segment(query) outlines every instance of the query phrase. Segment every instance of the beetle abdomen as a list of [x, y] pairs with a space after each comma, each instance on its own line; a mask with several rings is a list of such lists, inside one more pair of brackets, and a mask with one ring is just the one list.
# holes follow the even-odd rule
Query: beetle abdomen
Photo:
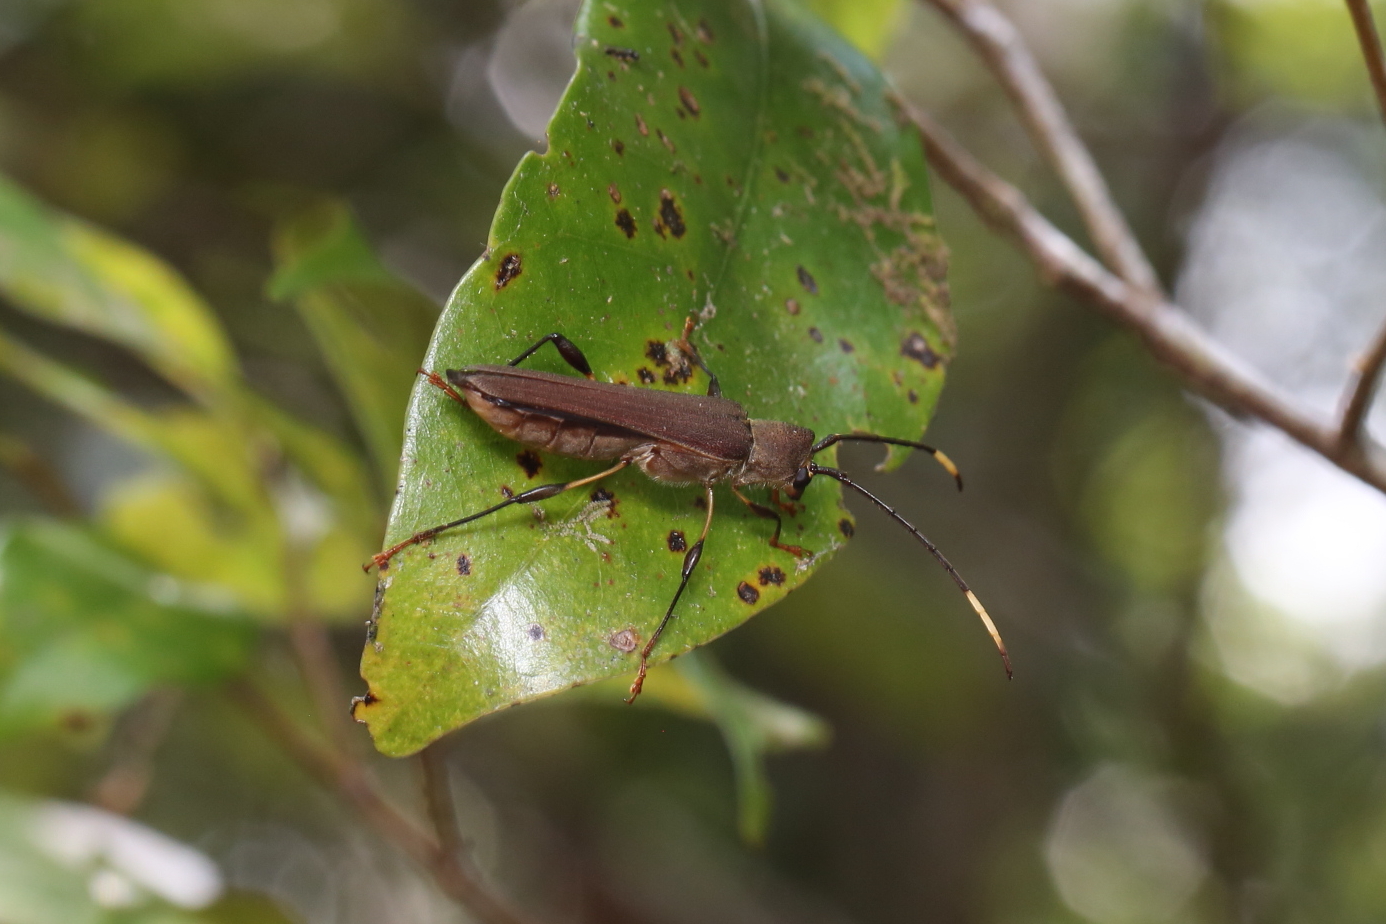
[[601, 460], [617, 458], [650, 441], [648, 437], [610, 426], [515, 406], [488, 396], [464, 383], [461, 390], [472, 410], [501, 435], [531, 448], [575, 458]]

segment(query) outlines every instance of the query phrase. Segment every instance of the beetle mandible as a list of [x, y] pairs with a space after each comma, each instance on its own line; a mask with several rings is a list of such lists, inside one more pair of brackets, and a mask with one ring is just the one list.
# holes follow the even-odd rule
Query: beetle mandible
[[[479, 365], [444, 372], [418, 370], [434, 385], [469, 408], [497, 432], [528, 447], [580, 459], [616, 461], [610, 468], [580, 479], [535, 487], [476, 513], [420, 531], [374, 556], [365, 567], [383, 568], [403, 549], [508, 507], [540, 501], [599, 480], [632, 465], [656, 482], [704, 487], [706, 515], [701, 534], [684, 555], [680, 583], [660, 623], [641, 650], [639, 667], [627, 703], [639, 696], [647, 673], [649, 658], [667, 626], [701, 556], [714, 514], [714, 484], [726, 482], [738, 499], [759, 516], [777, 522], [769, 544], [802, 559], [808, 553], [800, 547], [781, 543], [782, 521], [778, 512], [743, 495], [742, 486], [769, 486], [776, 501], [780, 490], [796, 500], [816, 475], [826, 475], [859, 492], [912, 534], [945, 569], [984, 623], [1001, 656], [1008, 678], [1013, 672], [1003, 640], [984, 607], [954, 567], [928, 538], [896, 511], [839, 470], [815, 463], [813, 457], [835, 443], [852, 440], [906, 446], [930, 453], [963, 487], [960, 473], [945, 454], [921, 442], [867, 433], [832, 434], [816, 440], [813, 430], [782, 421], [751, 419], [740, 404], [722, 396], [719, 382], [689, 341], [694, 321], [690, 318], [675, 346], [710, 379], [706, 397], [595, 381], [590, 365], [581, 350], [560, 332], [546, 335], [506, 365]], [[518, 368], [519, 364], [549, 342], [583, 378]]]

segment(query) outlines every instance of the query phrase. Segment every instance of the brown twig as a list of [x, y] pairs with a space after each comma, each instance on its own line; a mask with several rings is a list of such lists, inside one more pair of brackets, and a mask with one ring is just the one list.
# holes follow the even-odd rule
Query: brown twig
[[1378, 332], [1368, 348], [1352, 364], [1350, 379], [1344, 393], [1338, 436], [1341, 447], [1346, 450], [1363, 438], [1366, 415], [1376, 391], [1383, 365], [1386, 361], [1386, 324]]
[[112, 812], [129, 816], [143, 802], [153, 777], [153, 757], [166, 736], [182, 698], [181, 690], [165, 689], [152, 692], [130, 709], [122, 719], [112, 742], [112, 760], [106, 771], [91, 788], [89, 798], [93, 804]]
[[1126, 283], [1153, 296], [1162, 293], [1157, 276], [1121, 212], [1115, 206], [1107, 186], [1090, 153], [1078, 135], [1054, 91], [1012, 23], [987, 0], [925, 0], [955, 24], [989, 66], [1011, 98], [1031, 138], [1059, 176], [1073, 200], [1096, 249], [1104, 262]]
[[418, 756], [423, 776], [424, 789], [429, 815], [439, 842], [444, 851], [457, 858], [459, 862], [466, 862], [466, 847], [459, 830], [449, 773], [439, 744], [435, 742], [420, 752]]
[[1117, 278], [1038, 213], [1021, 192], [988, 170], [933, 120], [899, 97], [894, 102], [921, 133], [930, 164], [947, 183], [956, 189], [993, 230], [1016, 241], [1033, 262], [1044, 282], [1090, 303], [1137, 333], [1157, 359], [1176, 371], [1189, 387], [1236, 416], [1256, 418], [1273, 426], [1374, 487], [1386, 492], [1386, 449], [1364, 436], [1344, 445], [1334, 422], [1319, 420], [1299, 409], [1206, 335], [1178, 306]]
[[378, 833], [393, 843], [428, 872], [442, 891], [465, 907], [477, 920], [490, 924], [525, 924], [525, 920], [489, 892], [456, 858], [385, 799], [370, 771], [349, 756], [326, 747], [308, 735], [270, 699], [251, 683], [241, 680], [229, 684], [233, 702], [297, 763], [323, 786], [336, 792], [357, 810]]
[[1382, 44], [1367, 0], [1344, 0], [1349, 10], [1383, 121], [1386, 122], [1386, 62], [1383, 58]]

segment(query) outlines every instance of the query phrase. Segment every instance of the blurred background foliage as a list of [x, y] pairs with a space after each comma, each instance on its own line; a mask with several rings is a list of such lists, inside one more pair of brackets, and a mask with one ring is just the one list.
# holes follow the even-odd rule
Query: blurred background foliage
[[[464, 921], [421, 872], [272, 747], [226, 692], [225, 679], [246, 673], [302, 721], [333, 723], [304, 688], [291, 654], [296, 626], [325, 619], [344, 675], [353, 675], [373, 584], [356, 569], [379, 537], [409, 378], [437, 305], [481, 250], [497, 196], [520, 154], [536, 144], [570, 69], [571, 4], [554, 0], [0, 0], [0, 320], [0, 620], [0, 921]], [[663, 709], [616, 709], [580, 693], [493, 716], [444, 741], [442, 755], [475, 863], [536, 920], [1075, 922], [1376, 921], [1386, 917], [1386, 500], [1281, 439], [1191, 402], [1127, 335], [1038, 285], [1026, 262], [938, 186], [938, 224], [951, 245], [960, 348], [931, 438], [963, 466], [970, 488], [959, 498], [925, 459], [868, 481], [944, 547], [997, 615], [1018, 667], [1009, 686], [946, 577], [869, 510], [848, 549], [800, 592], [711, 647], [735, 685], [710, 663], [668, 676]], [[1310, 406], [1332, 409], [1348, 362], [1380, 322], [1386, 300], [1386, 149], [1345, 12], [1336, 0], [1027, 0], [1008, 7], [1064, 98], [1166, 282], [1216, 336]], [[910, 3], [810, 1], [1067, 230], [1078, 222], [992, 81], [936, 15]], [[374, 766], [401, 805], [418, 805], [414, 764], [379, 760]], [[845, 467], [865, 472], [877, 456], [844, 452]]]

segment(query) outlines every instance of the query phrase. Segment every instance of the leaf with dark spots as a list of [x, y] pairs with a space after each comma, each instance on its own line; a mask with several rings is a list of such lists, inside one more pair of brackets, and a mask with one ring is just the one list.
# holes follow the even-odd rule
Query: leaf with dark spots
[[607, 55], [617, 59], [622, 62], [627, 64], [638, 62], [640, 58], [639, 53], [633, 49], [609, 46], [604, 50]]
[[668, 549], [672, 552], [684, 552], [687, 548], [687, 544], [685, 535], [682, 531], [676, 530], [669, 531], [666, 542]]
[[623, 208], [617, 211], [615, 218], [615, 223], [620, 230], [624, 233], [627, 239], [634, 238], [637, 230], [635, 222], [628, 209]]
[[[439, 370], [503, 362], [554, 331], [580, 346], [598, 380], [705, 395], [708, 382], [678, 345], [685, 317], [700, 320], [691, 338], [723, 385], [751, 417], [794, 422], [825, 432], [868, 431], [917, 439], [934, 408], [952, 347], [940, 328], [947, 310], [938, 276], [944, 252], [930, 235], [928, 186], [918, 137], [895, 120], [883, 80], [860, 55], [789, 0], [680, 0], [612, 5], [590, 0], [577, 18], [577, 73], [548, 127], [546, 153], [526, 155], [505, 189], [486, 244], [493, 255], [460, 281], [420, 367]], [[703, 530], [706, 508], [701, 487], [657, 484], [633, 466], [575, 490], [498, 511], [398, 553], [384, 576], [376, 644], [366, 646], [361, 671], [383, 700], [357, 709], [382, 751], [401, 755], [478, 716], [578, 684], [631, 673], [681, 580], [679, 562]], [[787, 537], [818, 554], [805, 562], [769, 545], [765, 521], [744, 512], [725, 486], [718, 485], [709, 542], [651, 658], [657, 664], [725, 633], [802, 584], [845, 543], [840, 484], [818, 478], [784, 522]], [[388, 542], [495, 506], [498, 485], [560, 484], [597, 475], [612, 463], [542, 454], [543, 470], [531, 481], [516, 466], [518, 446], [431, 385], [415, 389]], [[918, 331], [941, 360], [935, 369], [900, 358], [901, 343]], [[547, 346], [524, 361], [524, 368], [575, 375], [557, 352]], [[495, 272], [506, 254], [523, 256], [523, 277], [497, 290]], [[780, 568], [782, 583], [760, 583], [766, 568]], [[453, 565], [465, 552], [472, 574], [461, 578]], [[607, 47], [639, 51], [639, 61], [607, 53]], [[671, 551], [670, 532], [683, 535], [684, 551]], [[543, 641], [530, 639], [531, 625], [543, 626]], [[664, 56], [673, 46], [686, 66]], [[891, 466], [907, 454], [892, 448]], [[834, 464], [832, 446], [819, 459]]]
[[622, 196], [618, 186], [614, 183], [608, 184], [608, 195], [614, 203], [619, 205], [622, 201]]
[[526, 449], [517, 454], [516, 458], [518, 463], [525, 472], [527, 477], [531, 479], [537, 476], [542, 467], [542, 462], [537, 453], [530, 449]]
[[607, 17], [607, 21], [613, 28], [620, 29], [624, 28], [624, 22], [617, 16], [613, 14]]
[[851, 539], [855, 532], [855, 526], [851, 520], [844, 518], [838, 521], [838, 529], [845, 538]]
[[609, 519], [613, 519], [619, 516], [617, 508], [618, 502], [616, 495], [612, 492], [604, 488], [599, 488], [590, 493], [590, 503], [606, 506], [605, 514]]
[[940, 356], [932, 349], [923, 335], [917, 332], [913, 332], [901, 343], [900, 354], [917, 361], [927, 369], [931, 370], [937, 367], [941, 360]]
[[850, 354], [855, 351], [855, 347], [849, 340], [839, 338], [839, 346], [842, 352]]
[[672, 59], [677, 65], [681, 69], [685, 68], [685, 64], [681, 54], [677, 48], [672, 48], [670, 51], [670, 55]]
[[907, 391], [907, 400], [912, 404], [916, 404], [919, 399], [918, 393], [913, 388]]
[[690, 89], [684, 86], [680, 86], [678, 90], [679, 97], [684, 106], [690, 114], [696, 118], [700, 115], [701, 109], [696, 97]]
[[458, 575], [469, 576], [472, 572], [472, 563], [470, 557], [464, 553], [460, 553], [455, 560], [455, 569]]
[[527, 634], [532, 641], [542, 641], [545, 637], [545, 632], [542, 626], [537, 623], [531, 623], [527, 629]]
[[777, 586], [784, 584], [786, 577], [785, 572], [777, 566], [767, 566], [760, 569], [758, 573], [758, 580], [761, 586], [768, 586], [772, 585]]
[[547, 188], [547, 193], [550, 199], [556, 198], [560, 192], [560, 186], [556, 183], [550, 183]]
[[796, 274], [799, 282], [803, 289], [810, 294], [817, 295], [819, 291], [816, 281], [810, 272], [804, 266], [800, 265], [796, 267]]
[[501, 260], [495, 274], [494, 281], [494, 289], [501, 290], [522, 273], [522, 262], [519, 253], [508, 253]]
[[660, 218], [671, 234], [676, 238], [682, 238], [687, 230], [682, 213], [673, 195], [668, 189], [663, 189], [660, 195]]
[[675, 45], [680, 45], [684, 42], [684, 37], [682, 32], [676, 24], [671, 22], [667, 24], [668, 31]]

